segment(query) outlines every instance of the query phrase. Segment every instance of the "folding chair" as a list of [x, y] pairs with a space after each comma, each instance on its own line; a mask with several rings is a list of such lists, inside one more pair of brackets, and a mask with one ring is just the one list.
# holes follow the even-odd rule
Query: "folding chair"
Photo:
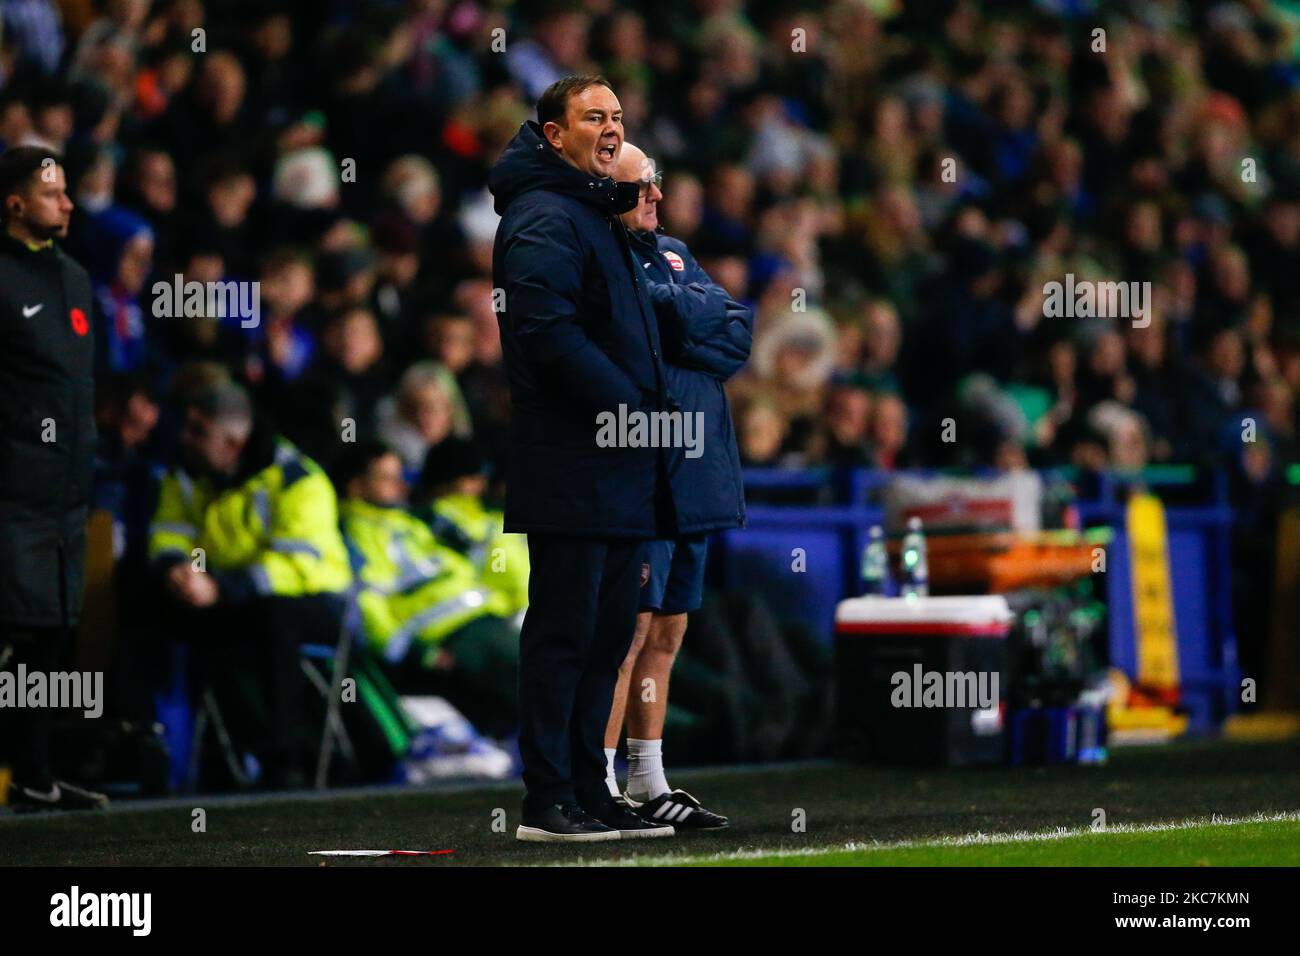
[[[326, 712], [318, 755], [314, 785], [316, 789], [325, 789], [336, 742], [346, 761], [355, 761], [355, 753], [340, 712], [343, 683], [347, 676], [352, 642], [361, 632], [359, 603], [362, 557], [352, 543], [345, 538], [352, 574], [352, 582], [345, 595], [345, 606], [336, 643], [333, 647], [326, 645], [305, 645], [302, 649], [302, 665], [304, 672], [326, 701]], [[327, 681], [322, 673], [312, 666], [312, 661], [330, 661], [331, 679]]]
[[216, 698], [210, 686], [205, 686], [202, 692], [200, 704], [195, 717], [185, 784], [185, 792], [196, 793], [202, 760], [203, 746], [209, 722], [211, 723], [228, 770], [238, 786], [246, 788], [252, 786], [253, 780], [242, 765], [228, 732]]
[[[303, 644], [299, 650], [301, 671], [325, 701], [326, 710], [318, 749], [314, 787], [322, 790], [326, 785], [331, 758], [336, 747], [347, 761], [354, 761], [355, 753], [340, 712], [342, 687], [348, 671], [352, 638], [358, 631], [359, 616], [355, 584], [345, 595], [345, 605], [336, 642], [332, 644]], [[242, 763], [227, 729], [225, 720], [211, 686], [204, 686], [196, 713], [186, 777], [186, 791], [195, 792], [203, 755], [203, 745], [210, 724], [215, 735], [228, 771], [239, 787], [251, 787], [254, 781]]]
[[[346, 604], [335, 645], [304, 645], [301, 649], [301, 665], [304, 673], [326, 702], [326, 711], [318, 753], [314, 785], [316, 789], [325, 789], [331, 760], [336, 746], [346, 761], [354, 761], [355, 753], [340, 712], [343, 684], [348, 672], [352, 641], [358, 632], [359, 615], [354, 584], [346, 596]], [[330, 669], [329, 681], [323, 672], [326, 665]], [[319, 670], [312, 661], [322, 664]]]

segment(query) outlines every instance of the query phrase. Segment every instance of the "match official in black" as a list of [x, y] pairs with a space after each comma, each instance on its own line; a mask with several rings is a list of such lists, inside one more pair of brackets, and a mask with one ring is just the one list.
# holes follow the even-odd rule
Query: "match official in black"
[[[34, 147], [16, 147], [0, 155], [0, 421], [0, 671], [54, 672], [80, 616], [84, 582], [85, 530], [95, 444], [92, 311], [92, 288], [86, 270], [62, 252], [55, 241], [65, 238], [73, 205], [67, 194], [64, 170], [56, 153]], [[50, 757], [50, 707], [0, 708], [0, 745], [13, 771], [8, 803], [16, 809], [83, 809], [107, 805], [107, 799], [54, 778]]]
[[589, 841], [674, 834], [673, 827], [643, 820], [614, 802], [605, 785], [603, 738], [619, 668], [632, 642], [641, 580], [641, 545], [676, 523], [661, 448], [598, 445], [598, 415], [665, 410], [667, 404], [654, 306], [619, 215], [636, 206], [639, 186], [611, 179], [623, 141], [622, 109], [605, 80], [590, 76], [562, 78], [545, 91], [537, 104], [538, 121], [524, 123], [491, 172], [489, 182], [501, 220], [496, 236], [493, 265], [494, 285], [505, 294], [499, 320], [512, 404], [505, 531], [527, 533], [530, 558], [529, 606], [522, 629], [520, 664], [520, 745], [526, 794], [518, 839], [537, 841]]

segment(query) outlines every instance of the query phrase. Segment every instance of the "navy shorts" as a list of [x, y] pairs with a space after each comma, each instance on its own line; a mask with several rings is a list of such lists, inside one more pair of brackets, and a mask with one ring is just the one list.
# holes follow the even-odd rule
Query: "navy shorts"
[[647, 542], [643, 549], [642, 582], [640, 610], [668, 614], [690, 613], [701, 607], [707, 552], [707, 537], [700, 536], [676, 539], [658, 539]]

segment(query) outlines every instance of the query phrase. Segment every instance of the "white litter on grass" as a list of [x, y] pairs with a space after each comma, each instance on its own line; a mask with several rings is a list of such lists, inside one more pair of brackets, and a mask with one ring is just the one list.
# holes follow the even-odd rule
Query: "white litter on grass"
[[896, 850], [900, 849], [986, 845], [1038, 842], [1122, 833], [1140, 833], [1187, 830], [1211, 826], [1231, 826], [1269, 822], [1300, 822], [1300, 810], [1278, 813], [1261, 813], [1245, 817], [1228, 818], [1214, 814], [1207, 818], [1190, 818], [1179, 822], [1140, 824], [1112, 824], [1103, 829], [1061, 827], [1041, 832], [1021, 831], [988, 834], [980, 832], [956, 836], [886, 842], [851, 842], [838, 845], [790, 849], [745, 848], [708, 854], [680, 855], [667, 854], [616, 859], [606, 858], [581, 858], [549, 864], [557, 866], [675, 866], [715, 863], [752, 859], [825, 856], [844, 852]]
[[452, 854], [451, 850], [426, 851], [406, 850], [364, 850], [328, 850], [308, 851], [310, 855], [338, 856], [373, 857], [390, 856], [434, 856]]

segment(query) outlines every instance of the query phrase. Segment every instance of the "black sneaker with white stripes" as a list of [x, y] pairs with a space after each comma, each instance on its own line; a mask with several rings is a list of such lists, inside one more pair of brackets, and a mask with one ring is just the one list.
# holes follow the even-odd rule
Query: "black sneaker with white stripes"
[[638, 803], [625, 793], [625, 798], [634, 811], [645, 819], [663, 823], [669, 823], [678, 830], [709, 830], [722, 829], [729, 826], [729, 819], [705, 809], [696, 798], [682, 790], [676, 789], [643, 803]]
[[670, 837], [675, 835], [675, 828], [665, 821], [657, 821], [642, 817], [625, 801], [615, 798], [598, 810], [591, 811], [592, 817], [609, 827], [617, 829], [623, 839], [636, 839]]
[[47, 811], [96, 810], [108, 808], [109, 800], [106, 795], [84, 789], [62, 781], [57, 781], [47, 790], [29, 788], [13, 781], [9, 787], [8, 804], [15, 813], [29, 813]]

